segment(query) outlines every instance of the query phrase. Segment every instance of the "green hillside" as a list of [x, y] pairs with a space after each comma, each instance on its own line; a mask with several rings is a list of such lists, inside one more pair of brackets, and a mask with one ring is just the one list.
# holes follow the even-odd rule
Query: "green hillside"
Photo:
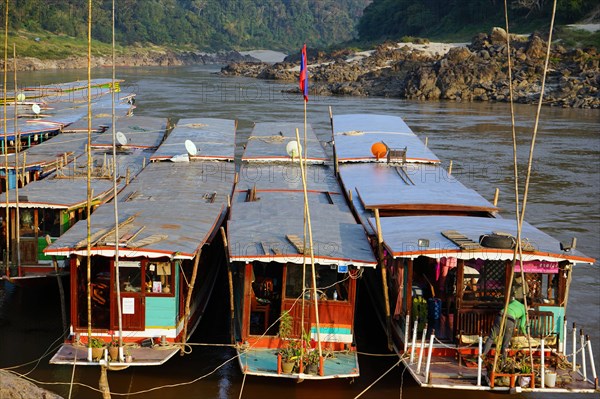
[[[305, 42], [312, 46], [326, 46], [351, 39], [355, 36], [355, 27], [365, 7], [369, 4], [371, 0], [116, 0], [116, 39], [119, 44], [150, 43], [162, 45], [187, 46], [201, 50], [215, 50], [265, 48], [280, 50], [297, 49]], [[39, 32], [85, 39], [87, 31], [88, 0], [9, 0], [9, 19], [11, 31]], [[111, 43], [111, 22], [112, 0], [93, 0], [93, 38], [102, 42]], [[5, 15], [3, 0], [0, 14]]]

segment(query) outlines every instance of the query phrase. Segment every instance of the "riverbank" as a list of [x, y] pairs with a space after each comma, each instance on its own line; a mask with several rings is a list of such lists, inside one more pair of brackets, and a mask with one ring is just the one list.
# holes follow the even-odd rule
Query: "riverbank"
[[[494, 28], [490, 34], [481, 33], [475, 36], [471, 43], [448, 44], [423, 42], [417, 43], [384, 43], [369, 51], [356, 52], [351, 50], [343, 50], [327, 54], [309, 50], [309, 61], [310, 91], [315, 95], [340, 95], [389, 97], [422, 100], [491, 101], [506, 102], [510, 100], [506, 37], [506, 32], [500, 28]], [[579, 108], [600, 109], [600, 56], [596, 49], [568, 49], [559, 44], [552, 44], [544, 98], [544, 105]], [[520, 103], [533, 103], [538, 101], [547, 47], [547, 42], [537, 34], [526, 37], [511, 35], [512, 81], [514, 101]], [[297, 53], [276, 64], [247, 62], [234, 62], [222, 69], [221, 74], [287, 81], [297, 80], [299, 70]], [[299, 92], [296, 87], [289, 92]]]
[[33, 398], [56, 399], [62, 399], [62, 397], [57, 394], [47, 390], [40, 388], [34, 384], [9, 372], [0, 369], [0, 398], [5, 399], [26, 399]]
[[[254, 57], [249, 53], [244, 55], [236, 51], [226, 51], [215, 53], [208, 53], [188, 51], [173, 51], [166, 49], [146, 49], [146, 51], [131, 51], [126, 54], [119, 54], [115, 56], [115, 65], [122, 67], [161, 66], [163, 67], [211, 64], [226, 64], [234, 62], [261, 62], [259, 58]], [[87, 68], [87, 56], [71, 56], [64, 59], [42, 59], [31, 57], [17, 57], [17, 71], [33, 71], [53, 69], [80, 69]], [[92, 56], [91, 64], [92, 68], [105, 67], [111, 67], [113, 62], [111, 56]], [[12, 72], [14, 63], [12, 59], [8, 59], [8, 70]], [[0, 59], [0, 67], [3, 68], [4, 62]]]

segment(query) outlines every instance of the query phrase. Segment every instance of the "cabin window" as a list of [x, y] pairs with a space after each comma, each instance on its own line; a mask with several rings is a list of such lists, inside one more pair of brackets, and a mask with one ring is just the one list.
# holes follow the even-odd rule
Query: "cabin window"
[[52, 237], [60, 237], [60, 210], [46, 209], [39, 209], [39, 236], [44, 236], [49, 235]]
[[[337, 265], [316, 265], [317, 294], [321, 300], [333, 300], [346, 301], [348, 298], [348, 284], [349, 276], [347, 270], [339, 274]], [[300, 297], [302, 293], [302, 283], [303, 279], [302, 266], [288, 265], [287, 269], [286, 284], [286, 298], [293, 299]], [[310, 265], [306, 265], [306, 298], [312, 297], [312, 269]]]
[[20, 233], [21, 237], [35, 237], [34, 220], [34, 213], [33, 209], [21, 209], [19, 217], [20, 221]]
[[504, 298], [506, 274], [506, 262], [501, 260], [478, 260], [471, 262], [465, 263], [464, 275], [463, 300], [475, 300], [481, 302], [502, 302]]
[[[142, 273], [143, 271], [141, 261], [119, 261], [119, 280], [120, 288], [121, 292], [142, 292], [142, 285], [144, 281], [142, 277]], [[116, 291], [116, 285], [115, 288]]]
[[152, 262], [147, 264], [146, 273], [146, 292], [152, 294], [172, 294], [173, 278], [174, 273], [173, 270], [173, 266], [171, 262]]

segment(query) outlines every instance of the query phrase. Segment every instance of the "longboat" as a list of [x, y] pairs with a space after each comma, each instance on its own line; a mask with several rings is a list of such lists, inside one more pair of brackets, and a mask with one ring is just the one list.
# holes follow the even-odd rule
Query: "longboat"
[[[47, 256], [67, 256], [71, 273], [71, 319], [70, 336], [49, 362], [56, 364], [105, 365], [117, 367], [161, 365], [181, 350], [201, 320], [225, 257], [220, 228], [226, 219], [234, 183], [234, 149], [236, 124], [233, 120], [195, 118], [180, 120], [151, 158], [151, 162], [117, 197], [119, 223], [115, 224], [114, 203], [102, 205], [91, 216], [91, 249], [90, 253], [92, 338], [88, 336], [88, 314], [86, 221], [80, 221], [44, 251]], [[120, 291], [122, 338], [125, 343], [123, 353], [110, 359], [107, 355], [96, 357], [89, 350], [89, 344], [107, 343], [118, 339], [119, 320], [117, 286]], [[118, 263], [114, 258], [118, 247]], [[118, 225], [119, 237], [114, 237]]]
[[[370, 238], [381, 267], [364, 272], [364, 280], [391, 348], [400, 356], [403, 364], [420, 386], [430, 388], [519, 392], [598, 393], [598, 379], [585, 371], [585, 359], [576, 358], [576, 352], [592, 353], [589, 340], [578, 348], [575, 342], [575, 328], [567, 330], [566, 306], [574, 265], [595, 262], [569, 245], [564, 245], [526, 222], [522, 226], [521, 242], [522, 256], [513, 264], [517, 233], [516, 221], [502, 218], [496, 205], [462, 184], [440, 165], [439, 159], [419, 139], [400, 117], [387, 115], [349, 114], [332, 117], [335, 163], [350, 206]], [[519, 296], [528, 296], [528, 336], [517, 332], [513, 335], [506, 365], [513, 369], [493, 369], [493, 361], [480, 358], [481, 343], [489, 333], [496, 317], [503, 308], [506, 296]], [[511, 276], [520, 276], [522, 271], [526, 281], [513, 280], [512, 291], [508, 290]]]
[[[64, 257], [51, 257], [44, 254], [43, 250], [78, 221], [86, 218], [87, 198], [87, 155], [81, 155], [88, 141], [87, 133], [63, 133], [27, 150], [28, 158], [24, 156], [21, 163], [23, 167], [35, 165], [39, 167], [35, 180], [20, 189], [18, 199], [14, 190], [9, 192], [10, 259], [11, 266], [0, 271], [2, 277], [18, 285], [43, 283], [49, 277], [68, 274], [69, 268], [65, 266]], [[167, 119], [149, 117], [131, 116], [117, 118], [115, 127], [123, 136], [127, 142], [119, 146], [117, 153], [117, 192], [124, 188], [144, 167], [163, 139], [167, 129]], [[101, 205], [111, 200], [114, 196], [112, 154], [107, 143], [112, 143], [112, 133], [92, 133], [92, 169], [91, 174], [92, 212]], [[49, 167], [54, 169], [45, 179], [37, 180], [46, 175]], [[6, 208], [6, 202], [1, 202], [0, 208]], [[22, 175], [20, 179], [26, 180], [29, 176]], [[18, 216], [19, 230], [15, 228]], [[63, 155], [54, 158], [62, 150]]]
[[[374, 268], [376, 262], [363, 229], [354, 219], [330, 166], [325, 164], [328, 158], [311, 127], [307, 125], [306, 140], [301, 139], [301, 147], [307, 149], [306, 166], [307, 198], [312, 223], [315, 287], [312, 283], [313, 270], [311, 265], [309, 237], [304, 235], [304, 191], [297, 155], [294, 160], [287, 151], [296, 141], [295, 129], [299, 126], [293, 123], [256, 123], [244, 152], [227, 227], [230, 278], [233, 302], [232, 327], [240, 368], [244, 374], [259, 376], [317, 380], [360, 376], [354, 333], [357, 281], [365, 268]], [[290, 355], [292, 370], [285, 370], [282, 351]]]

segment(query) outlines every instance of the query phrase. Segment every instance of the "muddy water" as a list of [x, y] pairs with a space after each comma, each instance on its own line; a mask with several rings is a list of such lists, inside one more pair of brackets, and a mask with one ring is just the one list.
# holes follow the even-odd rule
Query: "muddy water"
[[[109, 373], [109, 383], [114, 397], [147, 398], [238, 398], [241, 391], [244, 398], [353, 398], [367, 388], [364, 398], [419, 398], [425, 395], [442, 398], [486, 398], [494, 395], [419, 389], [399, 366], [395, 368], [375, 385], [369, 386], [395, 363], [392, 357], [371, 355], [385, 353], [381, 331], [373, 318], [367, 295], [361, 295], [356, 334], [360, 355], [361, 377], [354, 380], [296, 383], [292, 381], [249, 377], [244, 380], [231, 348], [214, 346], [195, 346], [190, 355], [174, 358], [161, 368], [139, 368]], [[496, 187], [500, 189], [500, 204], [504, 217], [514, 217], [514, 207], [510, 110], [506, 104], [453, 103], [423, 103], [389, 99], [323, 97], [311, 96], [308, 105], [308, 120], [324, 142], [330, 139], [328, 106], [336, 113], [386, 113], [401, 116], [422, 139], [428, 138], [429, 146], [447, 164], [452, 159], [454, 175], [491, 201]], [[543, 108], [525, 219], [563, 242], [577, 235], [579, 250], [596, 259], [600, 256], [600, 111]], [[297, 121], [300, 127], [303, 120], [303, 104], [299, 96], [281, 93], [281, 89], [295, 85], [241, 78], [219, 78], [214, 67], [123, 69], [117, 75], [125, 80], [122, 92], [135, 91], [138, 95], [137, 114], [175, 118], [202, 117], [238, 119], [237, 154], [241, 152], [255, 121]], [[0, 368], [36, 360], [56, 344], [61, 328], [59, 299], [55, 285], [37, 289], [21, 289], [4, 283], [0, 288]], [[568, 308], [571, 321], [576, 321], [592, 337], [597, 367], [600, 351], [600, 273], [597, 265], [580, 265], [576, 268]], [[18, 369], [38, 381], [61, 384], [44, 386], [68, 398], [71, 375], [77, 384], [73, 387], [72, 398], [101, 398], [100, 394], [85, 386], [98, 387], [99, 371], [93, 367], [50, 366], [45, 356], [38, 365], [34, 363]], [[225, 282], [221, 280], [208, 312], [192, 341], [202, 343], [220, 343], [228, 340], [226, 313], [228, 297]], [[520, 164], [526, 164], [535, 110], [533, 106], [515, 106]], [[87, 78], [85, 71], [21, 73], [19, 81], [28, 86]], [[94, 71], [94, 77], [109, 77], [110, 70]]]

